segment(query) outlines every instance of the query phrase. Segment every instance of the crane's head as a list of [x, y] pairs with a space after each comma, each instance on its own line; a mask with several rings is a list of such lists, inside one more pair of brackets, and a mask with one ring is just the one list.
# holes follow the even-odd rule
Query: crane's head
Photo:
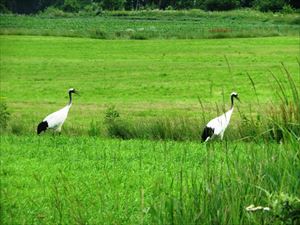
[[71, 88], [68, 90], [69, 94], [74, 93], [74, 94], [78, 94], [78, 90], [77, 92], [74, 88]]
[[239, 102], [240, 100], [238, 96], [238, 93], [234, 92], [232, 92], [231, 95], [232, 100], [234, 98], [236, 98]]

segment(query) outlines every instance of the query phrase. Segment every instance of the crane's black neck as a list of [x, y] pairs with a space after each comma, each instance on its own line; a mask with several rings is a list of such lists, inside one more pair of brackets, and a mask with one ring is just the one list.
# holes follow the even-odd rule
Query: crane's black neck
[[72, 103], [72, 92], [69, 92], [69, 101], [68, 105], [71, 105]]
[[235, 96], [231, 95], [231, 110], [234, 106], [234, 97]]

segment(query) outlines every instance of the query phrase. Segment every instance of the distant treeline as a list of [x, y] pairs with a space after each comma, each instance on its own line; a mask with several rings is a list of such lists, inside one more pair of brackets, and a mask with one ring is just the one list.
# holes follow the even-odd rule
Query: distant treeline
[[263, 11], [292, 11], [300, 8], [300, 0], [25, 0], [0, 0], [0, 13], [7, 13], [34, 14], [44, 10], [49, 7], [57, 8], [66, 12], [78, 12], [82, 10], [88, 11], [95, 10], [100, 12], [103, 10], [132, 10], [153, 9], [167, 10], [175, 9], [173, 10], [192, 9], [201, 9], [211, 11], [218, 10], [216, 11], [230, 10], [240, 8], [254, 8]]

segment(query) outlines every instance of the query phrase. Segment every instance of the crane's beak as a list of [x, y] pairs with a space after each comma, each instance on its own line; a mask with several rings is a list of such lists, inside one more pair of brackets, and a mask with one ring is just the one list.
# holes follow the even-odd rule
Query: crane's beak
[[80, 96], [79, 92], [78, 91], [74, 91], [74, 94], [76, 94]]
[[240, 97], [236, 97], [236, 99], [240, 102], [241, 102], [239, 98]]

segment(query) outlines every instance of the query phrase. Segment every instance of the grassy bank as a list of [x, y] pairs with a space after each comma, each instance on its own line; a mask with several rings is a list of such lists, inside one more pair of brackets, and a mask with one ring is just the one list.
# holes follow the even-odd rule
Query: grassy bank
[[0, 34], [28, 35], [59, 36], [78, 37], [87, 37], [101, 39], [188, 39], [211, 38], [223, 38], [244, 37], [295, 36], [299, 36], [300, 18], [298, 14], [263, 13], [249, 10], [239, 10], [227, 12], [206, 12], [199, 10], [193, 10], [189, 11], [145, 11], [129, 12], [123, 11], [105, 12], [98, 16], [82, 15], [76, 15], [65, 13], [60, 13], [50, 12], [34, 16], [10, 15], [0, 15]]

